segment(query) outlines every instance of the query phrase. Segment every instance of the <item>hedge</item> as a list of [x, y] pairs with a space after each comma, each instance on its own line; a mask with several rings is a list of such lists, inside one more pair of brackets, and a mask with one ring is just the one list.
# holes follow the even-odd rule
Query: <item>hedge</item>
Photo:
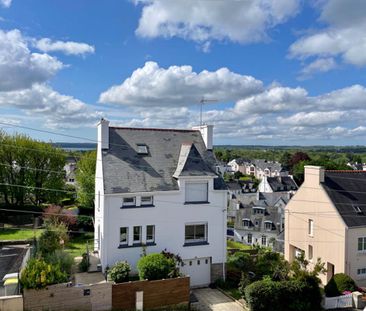
[[324, 289], [327, 297], [333, 297], [341, 295], [345, 291], [349, 291], [353, 292], [357, 289], [356, 285], [353, 279], [349, 276], [343, 273], [340, 273], [336, 274], [331, 278], [327, 284]]
[[174, 270], [176, 264], [174, 258], [168, 258], [160, 253], [154, 253], [141, 257], [138, 262], [137, 267], [139, 272], [139, 276], [141, 280], [146, 280], [144, 279], [153, 280], [164, 279], [169, 278], [171, 274]]

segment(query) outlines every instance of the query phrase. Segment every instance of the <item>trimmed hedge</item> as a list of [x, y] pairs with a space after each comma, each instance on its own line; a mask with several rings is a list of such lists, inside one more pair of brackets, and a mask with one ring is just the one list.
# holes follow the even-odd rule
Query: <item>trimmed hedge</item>
[[150, 280], [156, 280], [170, 278], [171, 272], [175, 270], [175, 266], [176, 264], [174, 258], [168, 258], [160, 253], [153, 253], [148, 255], [141, 257], [137, 265], [138, 270], [140, 279], [143, 280], [147, 279]]
[[131, 266], [129, 265], [127, 261], [118, 261], [108, 272], [108, 274], [111, 280], [112, 280], [116, 283], [120, 283], [125, 282], [129, 280], [129, 274], [131, 270]]
[[311, 311], [321, 310], [321, 301], [322, 297], [319, 287], [317, 278], [309, 276], [303, 278], [296, 280], [278, 282], [266, 279], [252, 283], [245, 288], [245, 298], [249, 306], [252, 311]]
[[343, 273], [339, 273], [337, 274], [336, 274], [331, 278], [327, 284], [324, 289], [327, 297], [333, 297], [341, 295], [345, 291], [350, 291], [352, 292], [358, 289], [353, 279], [349, 276]]

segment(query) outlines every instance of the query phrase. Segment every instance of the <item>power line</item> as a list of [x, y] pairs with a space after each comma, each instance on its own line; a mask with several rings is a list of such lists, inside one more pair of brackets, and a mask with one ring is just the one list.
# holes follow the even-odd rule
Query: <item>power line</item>
[[[10, 209], [0, 208], [0, 211], [16, 212], [34, 214], [41, 214], [44, 216], [52, 215], [53, 216], [72, 217], [76, 218], [80, 217], [91, 218], [93, 219], [93, 216], [83, 215], [79, 215], [60, 213], [50, 213], [46, 211], [42, 212], [25, 210], [17, 209]], [[67, 211], [67, 209], [65, 210], [64, 208], [64, 211]]]

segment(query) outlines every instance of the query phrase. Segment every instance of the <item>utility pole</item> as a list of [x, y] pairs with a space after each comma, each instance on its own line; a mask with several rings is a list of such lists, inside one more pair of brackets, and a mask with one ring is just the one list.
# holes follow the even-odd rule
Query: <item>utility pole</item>
[[212, 102], [216, 102], [219, 100], [215, 99], [207, 99], [203, 97], [202, 97], [200, 101], [200, 126], [204, 125], [203, 124], [202, 118], [203, 108], [203, 104], [205, 103]]

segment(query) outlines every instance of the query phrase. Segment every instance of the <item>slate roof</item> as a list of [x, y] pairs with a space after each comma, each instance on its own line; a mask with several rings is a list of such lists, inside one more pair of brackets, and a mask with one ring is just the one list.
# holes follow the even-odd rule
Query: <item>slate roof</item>
[[[366, 171], [325, 171], [325, 175], [324, 182], [321, 184], [325, 190], [348, 227], [366, 226]], [[359, 207], [359, 212], [356, 211], [355, 207]]]
[[0, 248], [0, 281], [1, 283], [3, 278], [6, 274], [18, 272], [21, 267], [23, 259], [28, 249], [24, 247], [4, 246]]
[[[140, 128], [109, 127], [109, 149], [102, 150], [103, 166], [104, 186], [106, 194], [116, 193], [143, 192], [179, 190], [177, 179], [172, 176], [175, 174], [183, 174], [185, 176], [215, 176], [214, 181], [214, 189], [226, 189], [223, 179], [215, 173], [215, 166], [217, 162], [212, 150], [206, 150], [205, 144], [199, 130], [154, 129]], [[142, 155], [137, 153], [137, 145], [147, 145], [148, 154]]]
[[278, 176], [274, 177], [267, 177], [267, 181], [271, 188], [274, 192], [281, 191], [287, 191], [294, 190], [298, 190], [298, 187], [294, 180], [289, 176]]
[[235, 182], [227, 182], [226, 184], [229, 190], [233, 191], [238, 190], [242, 190], [242, 187], [239, 182], [233, 181]]

